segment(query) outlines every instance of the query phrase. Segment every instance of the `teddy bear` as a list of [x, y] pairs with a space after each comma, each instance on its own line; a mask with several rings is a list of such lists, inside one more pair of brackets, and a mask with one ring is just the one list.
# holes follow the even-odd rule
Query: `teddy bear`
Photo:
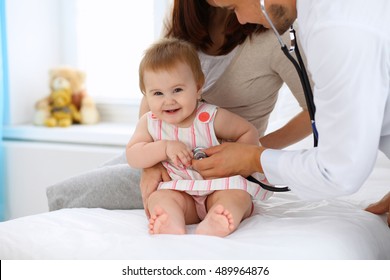
[[[73, 117], [71, 123], [90, 124], [96, 124], [99, 120], [99, 114], [93, 99], [87, 95], [85, 88], [85, 80], [86, 76], [84, 72], [72, 67], [64, 66], [60, 67], [54, 68], [49, 71], [49, 79], [50, 95], [36, 102], [35, 106], [34, 125], [44, 125], [48, 126], [48, 123], [52, 124], [53, 121], [47, 122], [46, 120], [52, 116], [53, 112], [52, 113], [53, 108], [58, 107], [58, 105], [54, 104], [54, 98], [61, 98], [58, 96], [67, 96], [70, 91], [71, 101], [68, 105], [72, 104]], [[75, 115], [81, 115], [79, 117]]]
[[58, 126], [63, 127], [67, 127], [74, 123], [80, 123], [81, 119], [80, 113], [72, 102], [72, 93], [70, 87], [59, 87], [53, 89], [49, 97], [50, 111], [50, 116], [44, 120], [44, 124], [49, 127], [53, 127]]

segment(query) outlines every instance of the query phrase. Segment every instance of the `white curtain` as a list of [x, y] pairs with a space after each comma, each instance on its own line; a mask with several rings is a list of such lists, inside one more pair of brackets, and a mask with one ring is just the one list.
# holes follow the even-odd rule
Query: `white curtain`
[[8, 73], [6, 49], [5, 19], [5, 0], [0, 0], [0, 221], [3, 221], [5, 216], [5, 176], [4, 167], [5, 169], [4, 160], [3, 131], [4, 120], [7, 119], [8, 114], [8, 110], [6, 104], [8, 104]]

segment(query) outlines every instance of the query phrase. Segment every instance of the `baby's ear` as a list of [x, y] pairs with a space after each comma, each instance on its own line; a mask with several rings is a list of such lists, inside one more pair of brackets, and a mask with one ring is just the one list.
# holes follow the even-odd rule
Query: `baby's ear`
[[202, 88], [198, 90], [197, 95], [197, 99], [200, 100], [202, 99]]
[[201, 84], [198, 84], [197, 99], [200, 100], [201, 100], [201, 98], [203, 91], [203, 87], [204, 83], [200, 83]]

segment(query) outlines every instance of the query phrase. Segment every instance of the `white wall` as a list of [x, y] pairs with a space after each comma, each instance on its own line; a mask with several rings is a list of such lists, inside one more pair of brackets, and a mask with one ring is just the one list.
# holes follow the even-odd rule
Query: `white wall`
[[65, 144], [31, 142], [4, 141], [5, 155], [6, 196], [6, 202], [5, 219], [10, 219], [49, 211], [46, 194], [46, 188], [67, 178], [97, 167], [113, 157], [118, 155], [124, 151], [124, 147], [109, 147]]

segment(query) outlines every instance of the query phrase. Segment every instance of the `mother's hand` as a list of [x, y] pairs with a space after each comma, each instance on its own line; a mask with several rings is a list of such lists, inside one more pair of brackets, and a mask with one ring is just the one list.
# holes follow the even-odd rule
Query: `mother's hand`
[[142, 176], [141, 174], [140, 186], [143, 203], [145, 211], [146, 214], [148, 218], [150, 218], [150, 214], [148, 208], [148, 199], [151, 193], [155, 191], [157, 188], [160, 182], [164, 181], [170, 181], [171, 179], [168, 174], [166, 170], [161, 163], [159, 163], [154, 166], [149, 168], [143, 169]]
[[390, 228], [390, 191], [388, 194], [384, 196], [381, 200], [368, 206], [365, 210], [374, 214], [382, 214], [387, 213], [387, 222]]
[[192, 160], [192, 165], [194, 169], [200, 173], [203, 177], [208, 179], [225, 177], [229, 176], [240, 175], [244, 177], [247, 177], [255, 172], [263, 172], [260, 161], [260, 155], [265, 148], [254, 145], [243, 144], [239, 143], [226, 142], [224, 143], [204, 150], [208, 157], [200, 160]]

